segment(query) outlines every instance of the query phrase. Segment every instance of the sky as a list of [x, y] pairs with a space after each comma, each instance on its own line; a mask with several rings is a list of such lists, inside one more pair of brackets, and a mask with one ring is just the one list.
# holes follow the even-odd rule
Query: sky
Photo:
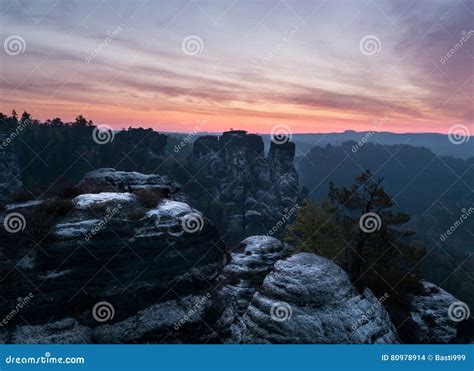
[[434, 132], [447, 133], [452, 126], [462, 124], [474, 133], [474, 2], [467, 0], [366, 0], [282, 0], [276, 1], [220, 0], [116, 1], [0, 0], [0, 36], [2, 42], [0, 72], [0, 111], [4, 113], [27, 111], [40, 120], [57, 117], [70, 122], [79, 113], [99, 124], [106, 124], [118, 129], [125, 127], [151, 127], [160, 131], [184, 132], [197, 131], [219, 132], [232, 128], [267, 134], [276, 126], [287, 127], [293, 133], [357, 131], [368, 130], [400, 132]]

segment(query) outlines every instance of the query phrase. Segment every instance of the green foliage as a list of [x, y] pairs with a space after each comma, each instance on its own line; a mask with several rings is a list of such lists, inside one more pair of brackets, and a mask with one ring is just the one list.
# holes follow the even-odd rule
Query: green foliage
[[294, 222], [287, 227], [287, 232], [285, 238], [286, 241], [296, 247], [298, 250], [309, 251], [328, 258], [335, 261], [345, 268], [347, 263], [345, 246], [346, 244], [343, 238], [343, 232], [341, 226], [335, 217], [334, 211], [328, 202], [324, 202], [320, 205], [311, 200], [307, 199], [302, 207], [298, 209]]

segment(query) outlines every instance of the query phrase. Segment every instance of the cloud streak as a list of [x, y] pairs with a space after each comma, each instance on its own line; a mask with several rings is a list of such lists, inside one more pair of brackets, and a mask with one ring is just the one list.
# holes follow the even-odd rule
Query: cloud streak
[[[359, 1], [339, 3], [327, 2], [318, 7], [314, 2], [262, 3], [245, 0], [229, 8], [216, 1], [204, 2], [103, 2], [30, 2], [20, 7], [14, 2], [0, 13], [3, 40], [11, 34], [21, 35], [27, 42], [26, 53], [13, 57], [2, 54], [0, 85], [3, 98], [0, 104], [1, 112], [28, 110], [42, 120], [55, 116], [70, 120], [78, 113], [114, 127], [142, 125], [164, 130], [188, 131], [205, 115], [214, 115], [206, 130], [224, 131], [229, 125], [266, 133], [277, 123], [289, 124], [296, 132], [316, 132], [372, 129], [373, 120], [390, 117], [384, 129], [399, 132], [433, 131], [446, 133], [453, 124], [462, 123], [472, 128], [473, 110], [472, 101], [474, 40], [470, 40], [445, 64], [440, 59], [472, 25], [472, 9], [462, 2], [389, 2], [375, 4]], [[371, 57], [359, 51], [359, 40], [370, 33], [381, 40], [381, 51]], [[198, 35], [204, 43], [202, 52], [191, 57], [181, 50], [182, 39], [190, 35]], [[117, 26], [122, 30], [88, 64], [83, 61]]]

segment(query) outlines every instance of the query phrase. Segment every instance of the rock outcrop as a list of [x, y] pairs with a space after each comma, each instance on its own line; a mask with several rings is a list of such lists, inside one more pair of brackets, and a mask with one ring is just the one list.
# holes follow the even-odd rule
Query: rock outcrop
[[[396, 343], [399, 335], [402, 341], [446, 343], [455, 342], [460, 330], [449, 314], [449, 308], [457, 299], [431, 283], [422, 282], [424, 293], [409, 298], [409, 315], [405, 325], [409, 327], [410, 335], [397, 333], [385, 308], [384, 298], [377, 299], [369, 289], [359, 292], [352, 284], [347, 273], [332, 261], [310, 253], [296, 253], [292, 247], [272, 237], [261, 235], [248, 237], [232, 252], [227, 252], [214, 225], [198, 210], [189, 205], [188, 196], [180, 192], [181, 186], [165, 176], [119, 171], [109, 168], [89, 172], [77, 186], [83, 193], [71, 199], [40, 200], [8, 205], [0, 214], [2, 220], [11, 212], [24, 217], [24, 227], [14, 233], [9, 245], [4, 230], [0, 235], [1, 246], [15, 246], [15, 249], [2, 249], [0, 268], [2, 277], [0, 311], [0, 343], [208, 343]], [[41, 219], [49, 213], [55, 213], [54, 223], [41, 233], [42, 239], [30, 239], [31, 230], [45, 228]], [[284, 159], [280, 153], [278, 163], [289, 165], [291, 156]]]
[[307, 253], [299, 253], [276, 263], [272, 272], [266, 277], [260, 290], [255, 293], [246, 313], [242, 316], [241, 321], [233, 326], [233, 341], [244, 343], [397, 343], [394, 327], [387, 312], [369, 289], [365, 289], [363, 295], [357, 292], [344, 271], [334, 263], [322, 257]]
[[462, 318], [468, 314], [467, 305], [459, 301], [452, 295], [435, 285], [426, 281], [421, 282], [423, 291], [420, 295], [412, 296], [409, 301], [409, 316], [402, 325], [401, 331], [408, 341], [416, 343], [450, 343], [455, 341], [458, 334], [458, 323], [468, 318]]
[[227, 298], [235, 300], [236, 307], [235, 312], [242, 315], [246, 310], [255, 292], [259, 289], [268, 273], [272, 270], [276, 262], [289, 256], [293, 250], [291, 246], [277, 239], [266, 236], [261, 235], [248, 237], [240, 243], [236, 251], [231, 253], [231, 260], [224, 268], [222, 276], [224, 286], [221, 293]]
[[187, 202], [187, 198], [185, 194], [180, 192], [181, 188], [178, 184], [166, 176], [155, 174], [144, 174], [137, 172], [118, 171], [113, 168], [102, 168], [94, 171], [88, 172], [78, 184], [79, 188], [87, 192], [94, 193], [98, 190], [104, 192], [108, 191], [113, 192], [131, 192], [144, 189], [153, 190], [161, 190], [165, 195], [167, 194], [175, 200], [180, 201]]
[[[269, 233], [272, 229], [276, 237], [285, 229], [280, 227], [295, 213], [299, 200], [298, 185], [298, 177], [293, 162], [295, 151], [295, 145], [291, 142], [285, 142], [281, 144], [272, 143], [267, 158], [264, 153], [264, 144], [260, 135], [248, 134], [244, 131], [235, 130], [226, 132], [221, 136], [203, 136], [198, 138], [193, 145], [192, 163], [196, 171], [196, 180], [202, 188], [206, 190], [212, 203], [207, 211], [205, 203], [201, 208], [209, 215], [216, 215], [212, 220], [219, 221], [218, 225], [227, 241], [235, 242], [246, 236]], [[273, 229], [278, 223], [278, 228]]]
[[[212, 323], [221, 316], [220, 309], [214, 302], [214, 285], [224, 265], [225, 250], [216, 229], [208, 219], [184, 202], [166, 198], [160, 200], [154, 207], [146, 208], [141, 205], [134, 192], [138, 189], [175, 189], [180, 187], [161, 176], [136, 173], [117, 172], [112, 169], [103, 169], [86, 175], [81, 184], [94, 188], [94, 193], [81, 194], [72, 200], [72, 209], [55, 223], [50, 244], [32, 245], [26, 263], [23, 251], [2, 264], [2, 277], [7, 277], [2, 281], [0, 311], [2, 317], [15, 308], [19, 294], [33, 296], [2, 328], [5, 341], [18, 343], [37, 342], [41, 343], [56, 342], [66, 343], [81, 342], [113, 343], [118, 342], [196, 342], [213, 341]], [[27, 218], [25, 231], [34, 226], [35, 221]], [[26, 208], [21, 208], [16, 210], [26, 214]]]

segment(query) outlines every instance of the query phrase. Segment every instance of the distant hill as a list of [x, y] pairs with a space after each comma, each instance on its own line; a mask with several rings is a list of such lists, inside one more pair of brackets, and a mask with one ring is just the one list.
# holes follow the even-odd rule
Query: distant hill
[[[345, 142], [350, 141], [360, 142], [363, 138], [368, 138], [370, 143], [388, 145], [405, 144], [417, 147], [424, 147], [429, 149], [436, 154], [447, 156], [452, 156], [458, 158], [466, 159], [470, 157], [474, 157], [474, 137], [470, 137], [468, 141], [462, 144], [454, 144], [450, 142], [447, 135], [435, 133], [412, 133], [400, 134], [388, 132], [359, 132], [348, 130], [341, 133], [319, 133], [297, 134], [292, 134], [292, 140], [296, 145], [296, 155], [298, 156], [306, 153], [316, 146], [325, 146], [328, 144], [338, 146]], [[190, 142], [193, 142], [200, 136], [212, 134], [214, 135], [223, 133], [213, 133], [201, 132], [196, 134], [176, 133], [165, 133], [172, 137], [181, 138], [188, 137]], [[268, 151], [271, 139], [270, 134], [260, 134], [264, 141], [266, 151]]]
[[300, 175], [300, 184], [307, 187], [312, 197], [316, 199], [326, 198], [330, 180], [339, 185], [350, 185], [355, 177], [366, 169], [371, 170], [376, 177], [385, 177], [385, 189], [393, 196], [399, 208], [412, 213], [424, 213], [435, 205], [441, 202], [447, 207], [452, 206], [454, 213], [463, 207], [472, 206], [474, 199], [472, 190], [474, 186], [474, 157], [465, 160], [446, 156], [439, 156], [428, 149], [407, 145], [384, 145], [368, 143], [354, 151], [355, 142], [346, 142], [338, 146], [329, 145], [313, 147], [306, 155], [300, 157], [297, 162], [297, 168]]
[[[384, 177], [384, 188], [396, 202], [396, 208], [411, 215], [412, 219], [406, 226], [418, 232], [413, 238], [424, 242], [431, 253], [422, 261], [421, 268], [425, 278], [440, 285], [473, 306], [472, 293], [474, 285], [468, 277], [474, 275], [474, 259], [469, 258], [474, 251], [474, 156], [466, 160], [449, 156], [439, 156], [427, 149], [408, 145], [383, 145], [368, 143], [353, 152], [354, 142], [346, 142], [337, 146], [331, 145], [313, 147], [305, 156], [300, 156], [297, 162], [300, 184], [308, 189], [310, 197], [317, 200], [327, 198], [329, 183], [331, 180], [337, 185], [351, 186], [354, 178], [366, 169], [370, 169], [376, 178]], [[454, 231], [448, 235], [447, 230]]]
[[[399, 134], [388, 132], [358, 132], [350, 130], [340, 133], [335, 133], [293, 134], [292, 140], [296, 145], [296, 154], [301, 155], [307, 152], [314, 146], [324, 146], [328, 144], [336, 145], [340, 145], [345, 142], [350, 141], [358, 142], [364, 138], [369, 137], [369, 142], [376, 144], [392, 145], [399, 144], [406, 144], [418, 147], [426, 147], [436, 154], [445, 155], [450, 155], [454, 157], [466, 159], [474, 156], [474, 139], [472, 136], [466, 143], [454, 145], [450, 142], [447, 135], [432, 133], [413, 133]], [[267, 147], [270, 140], [270, 135], [263, 135]]]

